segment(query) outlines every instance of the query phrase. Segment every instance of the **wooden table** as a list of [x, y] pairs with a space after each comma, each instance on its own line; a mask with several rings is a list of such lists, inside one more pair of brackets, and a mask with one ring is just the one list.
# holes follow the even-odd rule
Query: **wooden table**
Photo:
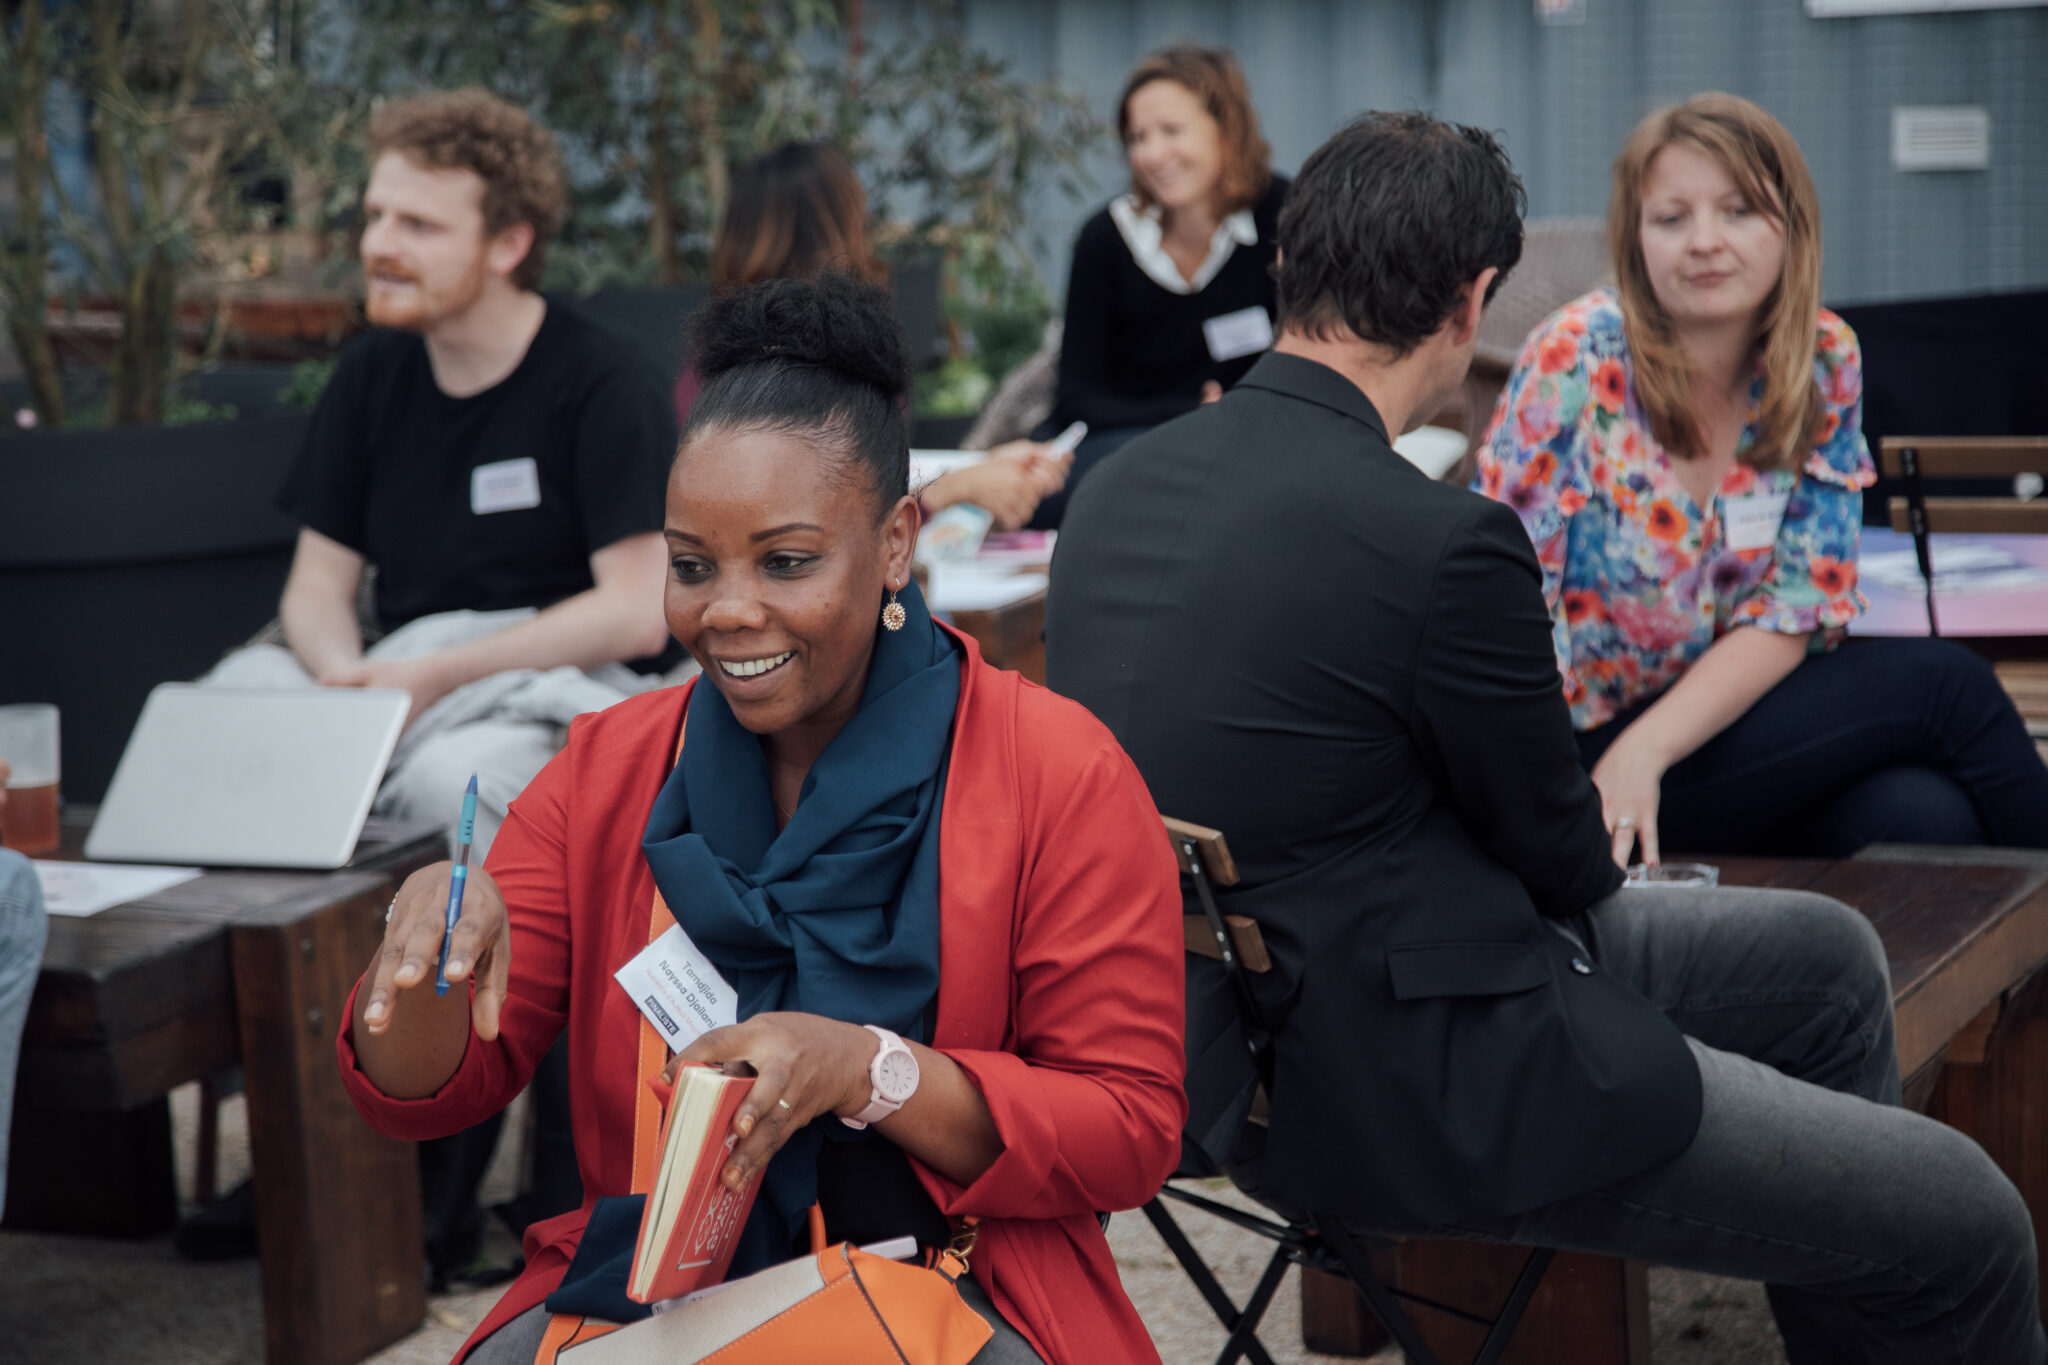
[[[2018, 1187], [2034, 1216], [2037, 1243], [2048, 1247], [2048, 974], [2037, 971], [2048, 958], [2048, 854], [2026, 850], [1874, 846], [1845, 861], [1749, 858], [1717, 858], [1724, 884], [1819, 891], [1859, 908], [1876, 926], [1890, 962], [1895, 998], [1897, 1047], [1908, 1103], [1974, 1137]], [[1647, 1365], [1650, 1359], [1646, 1287], [1642, 1265], [1605, 1257], [1560, 1253], [1503, 1362], [1571, 1362], [1575, 1365]], [[1400, 1281], [1415, 1292], [1490, 1313], [1499, 1306], [1526, 1252], [1462, 1242], [1409, 1242], [1400, 1248]], [[1315, 1349], [1361, 1353], [1374, 1334], [1362, 1305], [1346, 1283], [1304, 1275], [1304, 1338]], [[1417, 1308], [1417, 1326], [1446, 1360], [1469, 1359], [1479, 1340], [1474, 1328]]]
[[[167, 1095], [172, 1088], [241, 1062], [247, 1095], [268, 1359], [274, 1365], [337, 1365], [358, 1360], [417, 1327], [425, 1311], [417, 1164], [413, 1146], [376, 1135], [354, 1112], [335, 1065], [334, 1038], [349, 990], [381, 940], [383, 910], [405, 874], [446, 855], [441, 833], [372, 821], [350, 866], [338, 872], [214, 871], [145, 899], [83, 918], [52, 916], [46, 953], [24, 1033], [15, 1104], [6, 1227], [138, 1235], [162, 1232], [177, 1219]], [[78, 858], [92, 811], [67, 809], [63, 858]]]
[[1041, 590], [1013, 603], [989, 611], [959, 611], [952, 613], [953, 623], [962, 631], [976, 639], [986, 660], [998, 668], [1018, 671], [1030, 681], [1043, 684], [1045, 675], [1044, 619], [1046, 592]]

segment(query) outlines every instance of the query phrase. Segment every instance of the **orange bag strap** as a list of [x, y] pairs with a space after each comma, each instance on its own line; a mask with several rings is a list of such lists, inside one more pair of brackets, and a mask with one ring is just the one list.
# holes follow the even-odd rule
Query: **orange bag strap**
[[[658, 1161], [662, 1106], [651, 1085], [665, 1067], [672, 1056], [665, 1039], [644, 1015], [639, 1015], [636, 1061], [635, 1109], [630, 1179], [631, 1193], [651, 1193]], [[617, 1324], [590, 1321], [578, 1315], [553, 1314], [536, 1355], [535, 1365], [558, 1365], [558, 1355], [563, 1349], [616, 1329]], [[652, 943], [675, 921], [657, 885], [653, 893], [648, 923], [647, 942]], [[676, 741], [675, 761], [680, 762], [688, 711]]]

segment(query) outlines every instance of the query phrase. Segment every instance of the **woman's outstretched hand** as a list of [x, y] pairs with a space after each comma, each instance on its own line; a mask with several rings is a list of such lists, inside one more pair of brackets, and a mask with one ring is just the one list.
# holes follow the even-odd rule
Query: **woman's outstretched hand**
[[856, 1115], [868, 1105], [872, 1092], [868, 1069], [880, 1045], [876, 1035], [864, 1028], [808, 1013], [783, 1012], [758, 1014], [741, 1023], [711, 1030], [682, 1051], [664, 1072], [664, 1080], [672, 1083], [680, 1062], [746, 1063], [758, 1077], [734, 1120], [734, 1130], [741, 1138], [722, 1175], [728, 1187], [737, 1191], [771, 1159], [793, 1133], [821, 1114]]
[[[400, 993], [425, 988], [430, 997], [438, 963], [453, 864], [445, 861], [417, 871], [408, 878], [393, 901], [362, 1016], [363, 1025], [373, 1037], [389, 1030], [397, 1012]], [[452, 988], [475, 978], [469, 1010], [476, 1035], [487, 1042], [496, 1038], [509, 975], [508, 916], [504, 899], [489, 874], [474, 866], [468, 871], [460, 915], [450, 942], [446, 974]]]
[[1624, 731], [1609, 747], [1592, 769], [1591, 780], [1601, 795], [1604, 822], [1612, 840], [1612, 857], [1624, 870], [1630, 865], [1631, 848], [1640, 842], [1642, 862], [1654, 867], [1661, 861], [1657, 824], [1664, 764], [1643, 745], [1632, 743], [1629, 731]]

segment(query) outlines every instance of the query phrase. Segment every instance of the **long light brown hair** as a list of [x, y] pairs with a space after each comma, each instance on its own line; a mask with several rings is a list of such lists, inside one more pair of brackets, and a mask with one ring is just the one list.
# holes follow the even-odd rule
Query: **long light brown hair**
[[734, 175], [727, 205], [712, 247], [713, 286], [724, 289], [776, 278], [809, 278], [830, 270], [881, 283], [885, 273], [871, 249], [864, 192], [846, 157], [828, 144], [788, 142], [742, 165]]
[[1693, 377], [1679, 345], [1673, 321], [1655, 297], [1640, 247], [1640, 219], [1644, 184], [1655, 155], [1673, 144], [1685, 144], [1720, 162], [1753, 209], [1768, 216], [1784, 234], [1784, 260], [1779, 282], [1756, 311], [1755, 344], [1765, 376], [1754, 440], [1742, 459], [1759, 468], [1785, 467], [1819, 440], [1825, 416], [1813, 373], [1822, 261], [1818, 198], [1808, 169], [1793, 137], [1774, 117], [1749, 100], [1711, 91], [1651, 114], [1635, 127], [1614, 165], [1608, 228], [1638, 399], [1659, 442], [1674, 455], [1690, 458], [1706, 453], [1704, 436], [1693, 401]]
[[[1129, 102], [1138, 89], [1161, 79], [1177, 83], [1195, 95], [1219, 126], [1222, 149], [1222, 170], [1217, 190], [1219, 211], [1223, 216], [1258, 204], [1271, 183], [1270, 148], [1261, 133], [1242, 68], [1228, 51], [1182, 44], [1147, 56], [1129, 76], [1119, 101], [1117, 123], [1120, 142], [1129, 143]], [[1151, 197], [1134, 173], [1131, 190], [1141, 207], [1151, 207]]]

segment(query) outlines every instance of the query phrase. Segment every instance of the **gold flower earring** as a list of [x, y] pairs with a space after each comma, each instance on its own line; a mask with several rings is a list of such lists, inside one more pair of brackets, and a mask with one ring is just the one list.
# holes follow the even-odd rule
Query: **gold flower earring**
[[898, 589], [892, 588], [887, 602], [881, 611], [881, 621], [884, 628], [892, 632], [901, 630], [906, 622], [906, 611], [897, 599]]

